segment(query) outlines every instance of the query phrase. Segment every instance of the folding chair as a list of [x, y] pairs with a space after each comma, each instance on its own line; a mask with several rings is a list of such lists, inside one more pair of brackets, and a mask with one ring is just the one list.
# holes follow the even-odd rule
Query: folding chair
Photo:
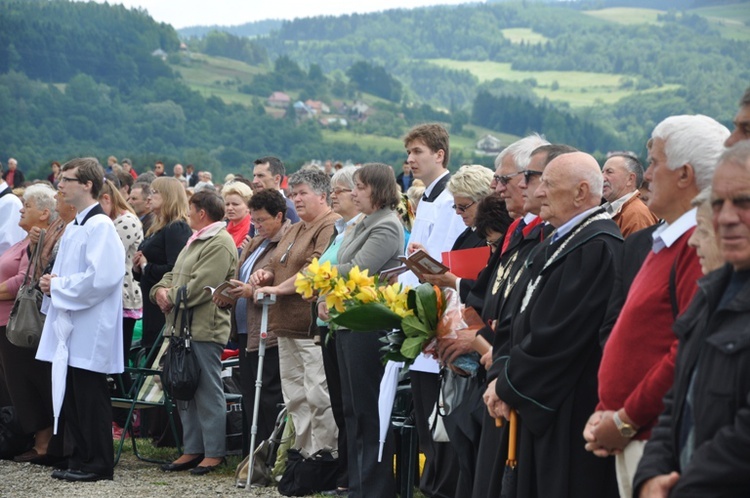
[[153, 346], [144, 359], [137, 360], [134, 367], [126, 367], [125, 373], [132, 376], [133, 380], [132, 386], [126, 397], [113, 397], [111, 401], [113, 407], [128, 409], [126, 421], [124, 425], [115, 457], [115, 464], [119, 461], [126, 436], [130, 435], [134, 453], [139, 460], [155, 463], [170, 463], [165, 461], [147, 458], [139, 453], [133, 426], [135, 410], [139, 410], [162, 407], [166, 409], [171, 429], [177, 445], [177, 451], [181, 454], [180, 440], [174, 418], [174, 404], [168, 394], [162, 389], [160, 376], [162, 372], [159, 365], [162, 358], [166, 352], [170, 340], [163, 338], [163, 329], [159, 334]]

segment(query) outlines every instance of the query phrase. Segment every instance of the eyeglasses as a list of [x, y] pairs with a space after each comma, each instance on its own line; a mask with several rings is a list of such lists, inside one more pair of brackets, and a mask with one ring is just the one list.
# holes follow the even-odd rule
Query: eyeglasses
[[336, 195], [337, 196], [341, 195], [341, 194], [346, 192], [348, 193], [352, 192], [352, 189], [333, 189], [331, 193]]
[[257, 227], [257, 226], [261, 225], [271, 219], [273, 218], [257, 218], [252, 220], [251, 220], [250, 224]]
[[74, 182], [81, 183], [83, 182], [79, 179], [74, 177], [73, 178], [69, 177], [61, 176], [59, 183], [67, 183]]
[[540, 171], [530, 170], [524, 170], [523, 173], [524, 177], [524, 181], [528, 184], [533, 176], [540, 176], [544, 173]]
[[503, 186], [507, 186], [511, 179], [521, 174], [523, 174], [523, 171], [520, 171], [513, 174], [507, 175], [501, 175], [503, 176], [495, 175], [493, 177], [494, 181], [497, 182], [501, 183]]
[[476, 204], [476, 200], [467, 205], [462, 205], [454, 204], [452, 205], [452, 209], [457, 211], [459, 213], [464, 213], [475, 204]]

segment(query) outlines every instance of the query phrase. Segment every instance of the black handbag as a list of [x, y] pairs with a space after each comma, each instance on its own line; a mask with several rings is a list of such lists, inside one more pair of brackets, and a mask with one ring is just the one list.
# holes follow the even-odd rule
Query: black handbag
[[38, 283], [34, 278], [40, 262], [41, 254], [41, 248], [44, 242], [45, 230], [41, 230], [39, 240], [34, 249], [23, 283], [18, 292], [6, 326], [6, 334], [9, 342], [18, 347], [36, 349], [39, 343], [46, 316], [40, 312], [43, 298], [41, 290], [37, 287]]
[[339, 462], [327, 451], [321, 450], [307, 458], [303, 458], [302, 454], [296, 449], [289, 449], [287, 453], [287, 463], [286, 468], [278, 484], [278, 492], [285, 496], [304, 496], [323, 491], [335, 489], [339, 471]]
[[[191, 346], [192, 338], [190, 330], [192, 316], [192, 312], [187, 306], [187, 290], [185, 286], [179, 287], [175, 307], [175, 312], [172, 327], [172, 335], [169, 339], [169, 344], [166, 354], [162, 376], [162, 383], [165, 390], [173, 399], [184, 401], [192, 400], [198, 387], [201, 371], [197, 360]], [[177, 326], [178, 315], [180, 319], [179, 329]]]

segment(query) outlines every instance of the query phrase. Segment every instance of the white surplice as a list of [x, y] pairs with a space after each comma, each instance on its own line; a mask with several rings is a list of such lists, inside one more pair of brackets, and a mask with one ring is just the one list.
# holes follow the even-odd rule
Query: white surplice
[[40, 360], [52, 362], [58, 347], [59, 340], [55, 325], [60, 314], [68, 314], [72, 327], [67, 343], [69, 366], [101, 373], [122, 373], [124, 365], [122, 335], [122, 289], [125, 272], [125, 254], [124, 249], [111, 219], [103, 214], [90, 217], [83, 225], [68, 224], [60, 242], [60, 246], [52, 271], [57, 277], [52, 279], [46, 320], [36, 357]]
[[[23, 205], [20, 199], [11, 192], [0, 197], [0, 254], [2, 254], [9, 248], [25, 238], [27, 234], [18, 224], [20, 220], [20, 211]], [[0, 185], [0, 193], [11, 188], [3, 181]]]
[[[453, 197], [446, 187], [433, 202], [420, 201], [418, 205], [409, 241], [421, 243], [429, 255], [438, 260], [442, 259], [442, 252], [450, 251], [457, 238], [466, 228], [462, 219], [453, 208]], [[420, 354], [410, 368], [411, 370], [436, 373], [440, 370], [437, 361], [430, 356]], [[399, 276], [399, 282], [412, 287], [419, 285], [419, 279], [410, 271]], [[438, 182], [439, 178], [432, 183]]]

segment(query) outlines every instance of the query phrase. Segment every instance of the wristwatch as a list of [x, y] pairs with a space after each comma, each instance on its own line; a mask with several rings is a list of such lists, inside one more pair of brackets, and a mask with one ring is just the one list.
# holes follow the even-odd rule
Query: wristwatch
[[625, 422], [620, 418], [618, 410], [613, 413], [613, 420], [617, 429], [620, 432], [621, 436], [630, 439], [636, 435], [637, 431], [632, 425]]

